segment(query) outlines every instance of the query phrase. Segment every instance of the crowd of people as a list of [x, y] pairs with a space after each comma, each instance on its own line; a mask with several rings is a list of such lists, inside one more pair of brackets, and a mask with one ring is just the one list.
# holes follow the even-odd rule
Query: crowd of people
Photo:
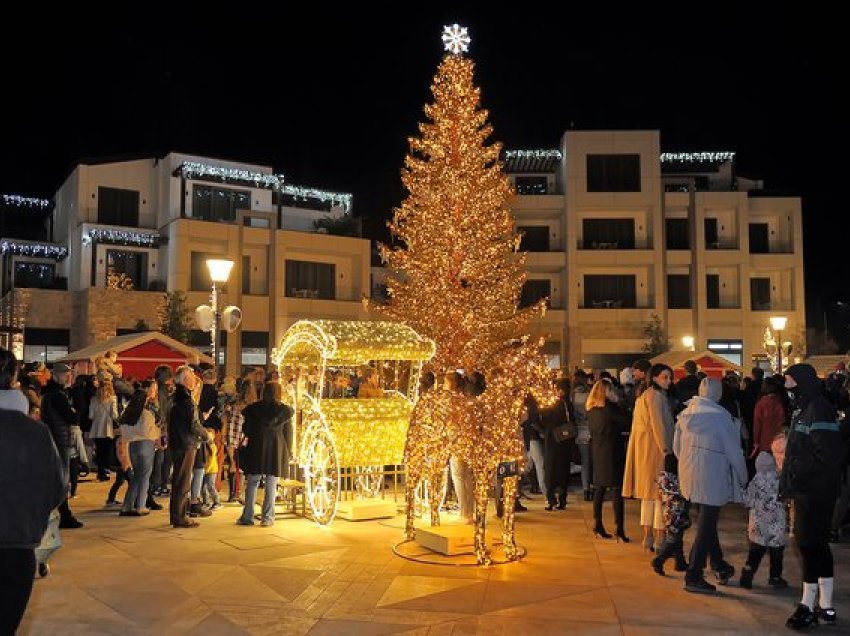
[[[585, 500], [593, 501], [594, 536], [627, 543], [623, 498], [639, 499], [643, 551], [653, 554], [649, 566], [663, 577], [665, 563], [672, 558], [675, 570], [684, 573], [684, 590], [694, 593], [714, 593], [718, 589], [704, 577], [707, 566], [721, 586], [730, 583], [737, 570], [725, 558], [717, 532], [723, 506], [734, 502], [749, 507], [749, 552], [739, 578], [740, 587], [750, 589], [764, 554], [769, 554], [769, 588], [788, 587], [782, 571], [786, 537], [793, 534], [802, 562], [802, 599], [785, 624], [794, 630], [837, 621], [833, 603], [833, 562], [829, 543], [841, 540], [850, 502], [850, 475], [848, 471], [848, 373], [843, 363], [823, 382], [809, 364], [795, 364], [779, 375], [765, 377], [762, 369], [754, 368], [747, 379], [729, 371], [721, 380], [705, 376], [691, 360], [684, 364], [684, 376], [674, 383], [674, 371], [668, 366], [639, 359], [616, 378], [603, 370], [597, 379], [578, 369], [571, 379], [556, 380], [557, 402], [543, 409], [528, 395], [521, 419], [526, 451], [525, 487], [546, 495], [546, 511], [565, 510], [572, 464], [581, 463], [581, 482]], [[612, 499], [615, 533], [608, 533], [603, 522], [603, 502]], [[688, 556], [685, 550], [685, 533], [692, 525], [695, 529]]]

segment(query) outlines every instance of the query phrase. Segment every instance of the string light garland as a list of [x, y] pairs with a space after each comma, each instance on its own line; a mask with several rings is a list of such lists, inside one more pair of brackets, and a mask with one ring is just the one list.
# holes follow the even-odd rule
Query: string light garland
[[736, 153], [731, 151], [721, 151], [717, 152], [668, 152], [660, 154], [660, 161], [663, 163], [691, 163], [722, 162], [734, 160]]
[[140, 232], [129, 230], [103, 229], [91, 229], [83, 235], [83, 244], [87, 245], [94, 242], [117, 245], [147, 247], [158, 247], [162, 236], [157, 232]]
[[0, 243], [0, 252], [4, 255], [9, 254], [19, 256], [49, 258], [59, 261], [64, 259], [68, 254], [68, 248], [59, 244], [19, 241], [4, 239]]
[[289, 195], [298, 198], [319, 200], [324, 203], [329, 203], [342, 206], [346, 213], [351, 210], [353, 199], [353, 195], [348, 193], [340, 193], [322, 190], [314, 188], [291, 185], [282, 183], [279, 187], [279, 191], [286, 195]]
[[506, 150], [504, 154], [505, 160], [520, 159], [552, 159], [561, 160], [563, 156], [562, 152], [557, 149], [527, 149], [523, 150]]
[[[407, 515], [405, 531], [412, 538], [416, 485], [426, 479], [437, 500], [447, 459], [452, 455], [469, 465], [475, 477], [474, 549], [479, 565], [492, 561], [485, 541], [487, 490], [500, 460], [523, 461], [519, 422], [523, 399], [528, 392], [536, 393], [544, 407], [551, 395], [548, 371], [538, 342], [529, 340], [530, 321], [544, 311], [544, 301], [524, 310], [517, 307], [526, 272], [510, 206], [511, 188], [499, 161], [501, 145], [486, 143], [492, 131], [486, 110], [480, 108], [480, 90], [473, 82], [474, 63], [456, 54], [445, 55], [432, 84], [433, 102], [425, 106], [426, 122], [419, 125], [420, 136], [412, 138], [401, 177], [408, 194], [388, 225], [398, 247], [380, 246], [381, 255], [390, 273], [387, 282], [389, 304], [372, 306], [377, 313], [405, 324], [435, 341], [438, 347], [430, 365], [438, 378], [459, 368], [484, 374], [487, 390], [473, 398], [443, 387], [440, 379], [437, 387], [423, 396], [414, 407], [405, 454]], [[506, 559], [518, 559], [512, 513], [502, 518]], [[431, 525], [440, 525], [436, 500], [431, 509]], [[510, 479], [503, 485], [506, 496], [516, 491]], [[513, 499], [503, 500], [505, 511], [513, 509]]]
[[40, 198], [29, 197], [13, 194], [3, 194], [2, 198], [4, 206], [31, 209], [46, 210], [52, 208], [53, 202], [49, 200]]

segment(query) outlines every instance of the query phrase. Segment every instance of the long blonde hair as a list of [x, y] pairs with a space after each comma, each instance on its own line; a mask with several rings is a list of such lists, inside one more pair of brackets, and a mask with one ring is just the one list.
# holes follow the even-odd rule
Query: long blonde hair
[[102, 380], [99, 384], [96, 395], [98, 400], [102, 403], [108, 402], [115, 397], [114, 387], [111, 380]]
[[594, 408], [605, 408], [607, 398], [612, 386], [611, 382], [607, 378], [603, 378], [595, 382], [586, 400], [586, 410], [588, 411]]

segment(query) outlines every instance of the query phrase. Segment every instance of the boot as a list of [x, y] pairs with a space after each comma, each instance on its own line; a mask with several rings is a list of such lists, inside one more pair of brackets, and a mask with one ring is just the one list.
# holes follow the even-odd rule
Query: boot
[[189, 517], [209, 517], [212, 513], [204, 508], [200, 502], [195, 503], [190, 503]]
[[584, 490], [584, 500], [588, 502], [593, 501], [594, 496], [594, 492], [592, 488], [591, 488]]
[[228, 473], [228, 487], [229, 485], [228, 503], [236, 502], [236, 473]]
[[742, 569], [739, 584], [740, 587], [746, 589], [752, 589], [752, 585], [754, 574], [753, 570], [748, 566], [744, 566]]

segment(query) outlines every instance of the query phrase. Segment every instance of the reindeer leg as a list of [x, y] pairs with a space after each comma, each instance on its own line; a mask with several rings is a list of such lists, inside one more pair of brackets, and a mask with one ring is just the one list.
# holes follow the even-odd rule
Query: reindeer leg
[[488, 501], [489, 471], [475, 470], [475, 481], [474, 485], [475, 493], [474, 527], [474, 548], [476, 559], [479, 565], [490, 565], [492, 561], [490, 553], [486, 543], [486, 516]]
[[502, 480], [502, 501], [503, 507], [502, 530], [504, 550], [507, 560], [512, 561], [518, 559], [518, 552], [515, 539], [515, 514], [514, 510], [518, 477], [509, 477]]

